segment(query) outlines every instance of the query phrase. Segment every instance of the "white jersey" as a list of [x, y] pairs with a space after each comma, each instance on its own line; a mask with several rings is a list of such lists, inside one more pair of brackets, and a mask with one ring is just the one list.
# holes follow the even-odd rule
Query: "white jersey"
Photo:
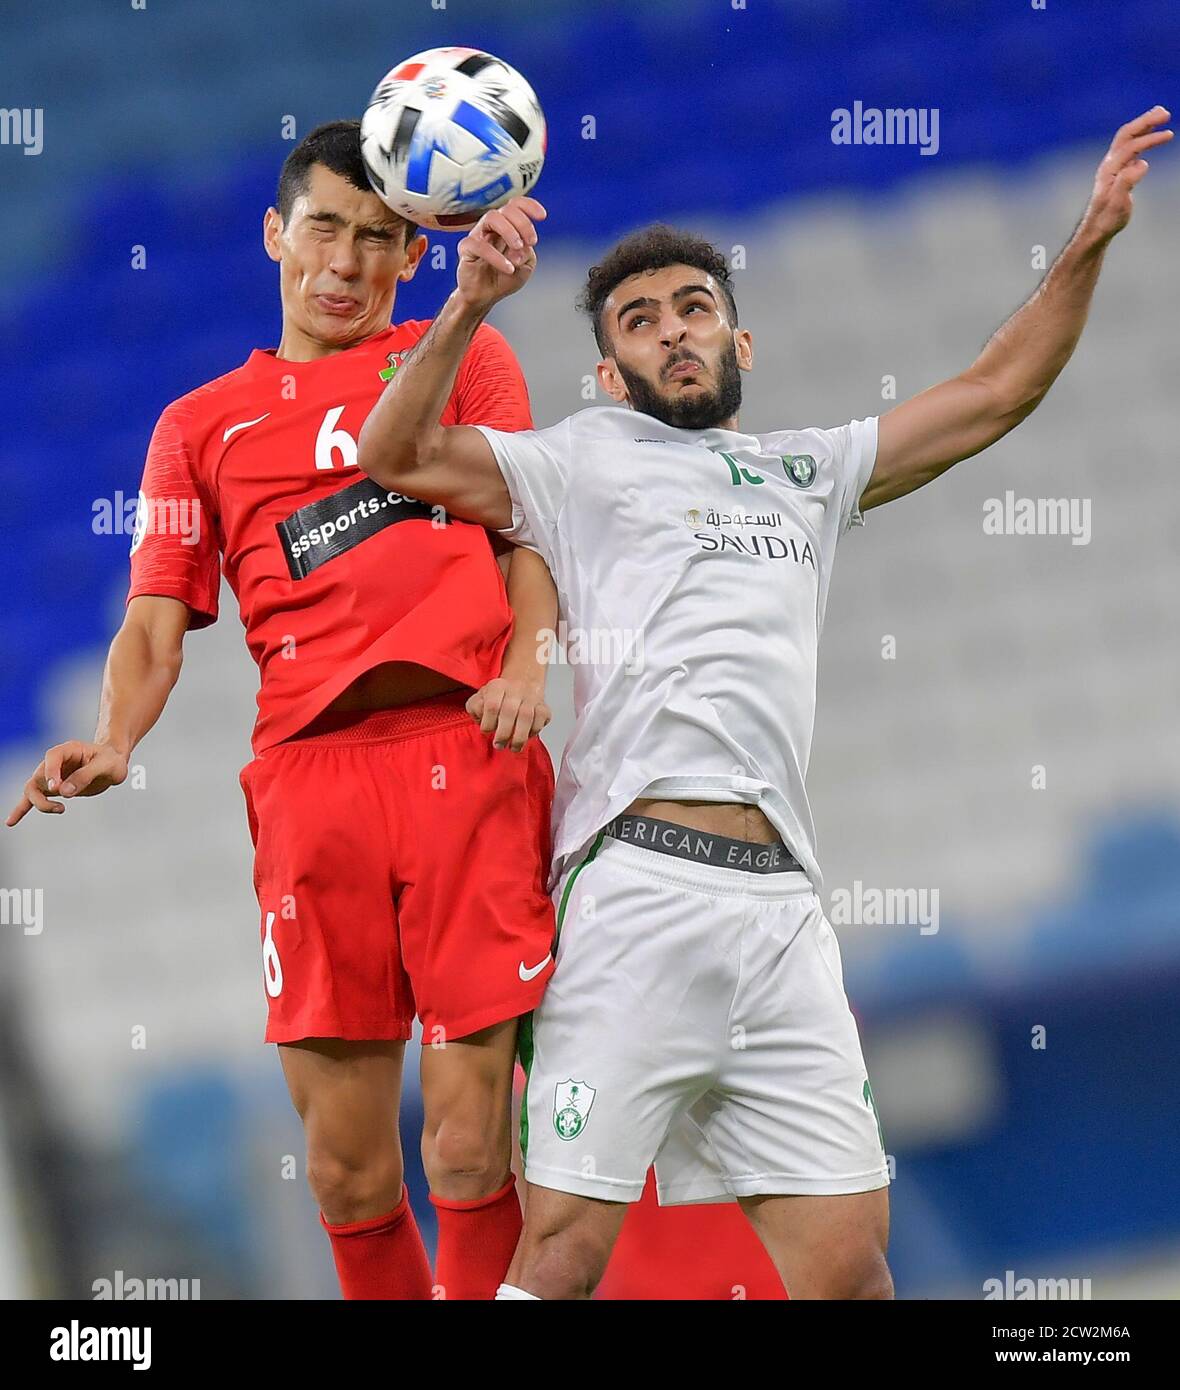
[[554, 880], [600, 828], [636, 798], [746, 802], [761, 807], [820, 893], [822, 886], [805, 783], [814, 725], [818, 648], [837, 539], [853, 524], [864, 524], [857, 504], [874, 468], [877, 446], [876, 416], [832, 429], [807, 428], [756, 436], [720, 429], [685, 431], [624, 407], [588, 408], [545, 430], [505, 433], [483, 426], [511, 495], [514, 518], [504, 537], [535, 550], [547, 561], [560, 597], [567, 657], [574, 669], [575, 728], [563, 756], [555, 802]]

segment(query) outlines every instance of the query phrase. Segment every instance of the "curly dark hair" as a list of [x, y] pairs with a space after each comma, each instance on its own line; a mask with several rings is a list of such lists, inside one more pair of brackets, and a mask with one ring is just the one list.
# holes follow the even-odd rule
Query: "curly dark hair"
[[731, 272], [725, 256], [711, 243], [703, 238], [658, 222], [631, 233], [613, 247], [601, 262], [590, 269], [586, 284], [577, 301], [577, 308], [589, 316], [600, 352], [605, 356], [611, 352], [610, 338], [603, 324], [602, 310], [605, 300], [620, 282], [637, 273], [680, 263], [699, 269], [712, 276], [722, 290], [733, 326], [738, 325], [738, 314], [731, 281]]

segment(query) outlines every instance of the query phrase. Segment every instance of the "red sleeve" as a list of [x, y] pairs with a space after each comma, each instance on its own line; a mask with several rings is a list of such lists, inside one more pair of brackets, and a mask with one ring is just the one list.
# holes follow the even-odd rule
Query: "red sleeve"
[[441, 422], [446, 425], [485, 425], [506, 432], [533, 429], [529, 398], [523, 373], [508, 342], [496, 329], [485, 323], [477, 329], [459, 370], [455, 387]]
[[215, 520], [199, 486], [185, 430], [187, 414], [181, 401], [172, 403], [161, 414], [150, 441], [143, 475], [130, 558], [131, 577], [127, 601], [142, 594], [180, 599], [190, 608], [190, 628], [206, 627], [217, 619], [220, 570]]

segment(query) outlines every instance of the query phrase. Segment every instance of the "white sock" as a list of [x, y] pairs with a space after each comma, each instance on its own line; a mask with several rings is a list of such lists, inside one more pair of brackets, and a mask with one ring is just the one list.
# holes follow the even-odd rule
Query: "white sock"
[[495, 1296], [495, 1300], [526, 1300], [541, 1301], [538, 1296], [527, 1292], [521, 1289], [503, 1282], [499, 1287]]

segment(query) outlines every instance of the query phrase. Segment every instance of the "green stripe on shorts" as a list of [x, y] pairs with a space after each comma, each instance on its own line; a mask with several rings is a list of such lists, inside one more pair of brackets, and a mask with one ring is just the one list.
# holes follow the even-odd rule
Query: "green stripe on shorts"
[[[520, 1118], [520, 1145], [522, 1160], [527, 1157], [528, 1131], [528, 1089], [534, 1050], [533, 1039], [533, 1013], [522, 1016], [519, 1028], [517, 1047], [518, 1056], [526, 1078], [522, 1099]], [[605, 830], [600, 830], [587, 856], [571, 873], [563, 891], [556, 920], [555, 945], [560, 932], [574, 882], [583, 869], [595, 858], [605, 834]]]

